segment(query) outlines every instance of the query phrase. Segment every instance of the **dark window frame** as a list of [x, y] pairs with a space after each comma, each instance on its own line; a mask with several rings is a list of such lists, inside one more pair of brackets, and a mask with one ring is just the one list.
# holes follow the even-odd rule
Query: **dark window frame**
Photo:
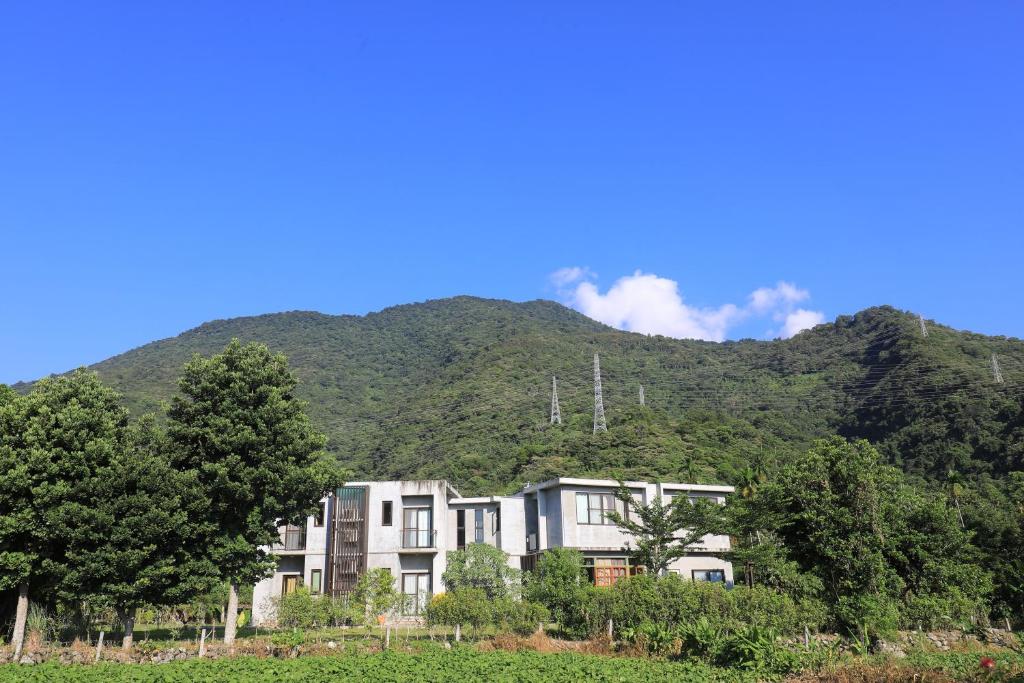
[[381, 526], [393, 526], [393, 501], [389, 500], [382, 501], [381, 514]]
[[[578, 491], [576, 494], [576, 520], [578, 525], [615, 526], [614, 522], [608, 519], [607, 512], [619, 511], [617, 500], [613, 494], [604, 492], [594, 492]], [[587, 499], [587, 521], [580, 521], [579, 516], [580, 509], [578, 501], [580, 496], [585, 496]], [[592, 521], [595, 512], [599, 514], [600, 521]], [[624, 506], [626, 510], [624, 517], [628, 519], [628, 506]], [[604, 506], [608, 501], [611, 505], [611, 508]], [[595, 506], [594, 503], [595, 497], [599, 503]]]
[[[721, 583], [724, 584], [726, 583], [725, 569], [695, 569], [691, 571], [691, 580], [695, 582]], [[721, 581], [715, 581], [709, 578], [705, 578], [697, 579], [697, 573], [708, 574], [717, 574], [721, 576]]]
[[474, 543], [485, 543], [484, 528], [484, 508], [477, 508], [474, 512]]
[[464, 550], [466, 545], [466, 517], [464, 508], [457, 510], [457, 550]]

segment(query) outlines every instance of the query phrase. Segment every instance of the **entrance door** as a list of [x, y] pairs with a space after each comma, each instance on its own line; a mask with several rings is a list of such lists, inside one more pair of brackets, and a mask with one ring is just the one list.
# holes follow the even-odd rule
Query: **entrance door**
[[300, 575], [287, 575], [282, 577], [282, 595], [286, 595], [295, 591], [302, 584]]
[[423, 613], [430, 597], [430, 574], [423, 572], [418, 573], [402, 573], [402, 592], [406, 596], [403, 606], [403, 613], [409, 615], [418, 615]]

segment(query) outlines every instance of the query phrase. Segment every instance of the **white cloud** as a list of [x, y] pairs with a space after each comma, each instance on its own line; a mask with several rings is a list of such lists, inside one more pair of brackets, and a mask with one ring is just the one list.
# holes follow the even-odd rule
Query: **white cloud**
[[751, 293], [745, 306], [739, 306], [731, 303], [709, 308], [694, 307], [685, 303], [676, 281], [639, 271], [618, 279], [603, 295], [592, 280], [596, 277], [588, 268], [568, 267], [557, 271], [550, 276], [564, 302], [591, 318], [617, 328], [640, 333], [718, 341], [726, 339], [731, 329], [749, 317], [769, 317], [783, 326], [772, 334], [787, 337], [824, 321], [823, 313], [794, 307], [796, 303], [810, 298], [809, 292], [786, 282], [780, 282], [773, 288], [760, 288]]
[[809, 329], [826, 321], [822, 312], [808, 310], [799, 308], [785, 315], [785, 321], [780, 334], [783, 338], [789, 338], [804, 330]]
[[784, 281], [780, 281], [774, 288], [760, 288], [751, 293], [749, 297], [749, 306], [754, 313], [761, 314], [776, 310], [780, 307], [785, 307], [810, 298], [809, 292]]
[[550, 274], [549, 280], [556, 288], [560, 290], [581, 280], [589, 279], [596, 276], [589, 268], [585, 267], [574, 266], [572, 267], [564, 267]]

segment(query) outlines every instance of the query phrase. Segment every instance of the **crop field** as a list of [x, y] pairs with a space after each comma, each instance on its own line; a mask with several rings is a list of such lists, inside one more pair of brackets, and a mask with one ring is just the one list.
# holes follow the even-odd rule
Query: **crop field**
[[71, 665], [47, 664], [32, 666], [0, 665], [0, 683], [66, 681], [76, 683], [126, 682], [141, 683], [223, 683], [297, 681], [307, 682], [366, 681], [570, 681], [676, 681], [680, 683], [714, 681], [742, 683], [759, 679], [755, 674], [734, 670], [714, 669], [700, 664], [675, 662], [646, 658], [613, 657], [567, 653], [545, 654], [530, 652], [480, 652], [466, 647], [449, 651], [439, 649], [413, 653], [392, 652], [335, 656], [313, 656], [294, 659], [266, 659], [247, 657], [218, 660], [193, 660], [161, 664], [123, 664]]

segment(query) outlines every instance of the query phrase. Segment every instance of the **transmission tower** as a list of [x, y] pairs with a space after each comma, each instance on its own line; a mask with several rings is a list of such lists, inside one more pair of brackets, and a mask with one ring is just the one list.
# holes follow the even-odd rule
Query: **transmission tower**
[[923, 315], [919, 314], [919, 320], [920, 328], [922, 335], [922, 337], [927, 338], [928, 336], [928, 332], [925, 321]]
[[607, 428], [603, 404], [601, 382], [601, 378], [599, 361], [599, 357], [597, 353], [594, 354], [594, 416], [593, 433], [595, 434], [600, 431], [606, 432]]
[[645, 406], [645, 400], [644, 389], [643, 385], [639, 385], [639, 405], [641, 406]]
[[552, 383], [551, 412], [550, 422], [552, 425], [557, 424], [561, 424], [562, 422], [557, 392], [557, 381], [555, 376], [552, 376]]
[[994, 381], [998, 384], [1003, 384], [1003, 379], [995, 352], [991, 355], [992, 370], [994, 377]]

